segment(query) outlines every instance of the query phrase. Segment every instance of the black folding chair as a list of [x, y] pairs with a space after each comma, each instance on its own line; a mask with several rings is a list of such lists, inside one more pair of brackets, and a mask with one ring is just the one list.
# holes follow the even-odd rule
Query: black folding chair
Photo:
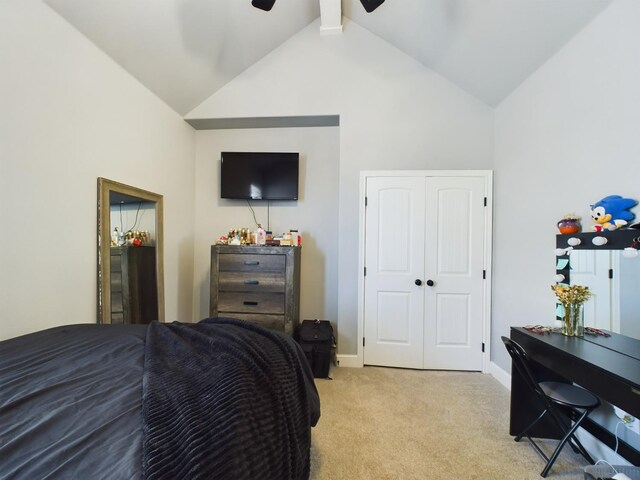
[[[514, 439], [517, 443], [522, 437], [526, 436], [534, 447], [547, 462], [541, 474], [542, 477], [546, 477], [564, 446], [568, 442], [574, 451], [583, 455], [591, 465], [595, 463], [574, 434], [583, 421], [591, 412], [601, 404], [600, 399], [590, 392], [576, 385], [552, 381], [545, 381], [539, 382], [535, 377], [530, 366], [530, 361], [524, 349], [517, 343], [507, 337], [501, 336], [502, 340], [513, 361], [512, 365], [528, 386], [540, 401], [544, 409], [538, 417], [519, 434]], [[550, 457], [546, 456], [540, 448], [532, 439], [529, 432], [547, 413], [551, 416], [563, 436], [558, 445]], [[569, 410], [570, 418], [562, 411], [562, 407]]]

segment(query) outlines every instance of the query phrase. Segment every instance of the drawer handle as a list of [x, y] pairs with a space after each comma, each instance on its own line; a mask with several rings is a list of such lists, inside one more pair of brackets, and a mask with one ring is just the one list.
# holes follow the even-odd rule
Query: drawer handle
[[253, 260], [253, 261], [248, 260], [243, 262], [245, 263], [243, 264], [248, 265], [259, 265], [259, 261], [257, 261]]
[[249, 285], [258, 285], [259, 283], [259, 281], [257, 280], [244, 280], [244, 284]]
[[258, 302], [254, 301], [244, 301], [243, 304], [249, 306], [257, 306], [258, 304]]

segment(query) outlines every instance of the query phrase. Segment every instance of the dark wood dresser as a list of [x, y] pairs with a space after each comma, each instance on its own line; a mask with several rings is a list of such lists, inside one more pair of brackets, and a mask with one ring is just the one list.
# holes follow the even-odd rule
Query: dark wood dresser
[[111, 305], [111, 323], [116, 324], [145, 324], [158, 319], [158, 308], [156, 262], [156, 254], [155, 247], [151, 246], [128, 247], [112, 247], [110, 251]]
[[213, 245], [211, 251], [210, 316], [238, 318], [297, 337], [299, 325], [300, 275], [300, 265], [301, 247], [243, 246]]

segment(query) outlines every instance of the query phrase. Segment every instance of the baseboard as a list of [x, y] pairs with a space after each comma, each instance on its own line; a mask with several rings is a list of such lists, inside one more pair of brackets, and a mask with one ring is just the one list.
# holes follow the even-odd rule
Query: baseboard
[[511, 387], [511, 376], [494, 362], [490, 362], [489, 367], [489, 374], [493, 376], [497, 380], [510, 391]]
[[339, 354], [336, 356], [338, 363], [338, 367], [358, 368], [362, 368], [363, 366], [362, 360], [360, 359], [358, 355], [349, 355]]
[[[510, 375], [493, 362], [490, 362], [489, 367], [489, 374], [495, 378], [510, 391], [511, 386], [511, 379]], [[358, 355], [352, 355], [338, 354], [336, 357], [339, 367], [356, 368], [362, 368], [363, 364]]]

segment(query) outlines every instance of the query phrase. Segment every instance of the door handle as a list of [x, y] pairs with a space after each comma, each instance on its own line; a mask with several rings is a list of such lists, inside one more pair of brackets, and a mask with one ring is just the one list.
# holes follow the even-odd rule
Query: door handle
[[431, 287], [435, 285], [435, 282], [432, 280], [427, 280], [426, 284]]
[[414, 285], [420, 286], [422, 285], [422, 281], [420, 279], [416, 279], [414, 283], [416, 284]]

